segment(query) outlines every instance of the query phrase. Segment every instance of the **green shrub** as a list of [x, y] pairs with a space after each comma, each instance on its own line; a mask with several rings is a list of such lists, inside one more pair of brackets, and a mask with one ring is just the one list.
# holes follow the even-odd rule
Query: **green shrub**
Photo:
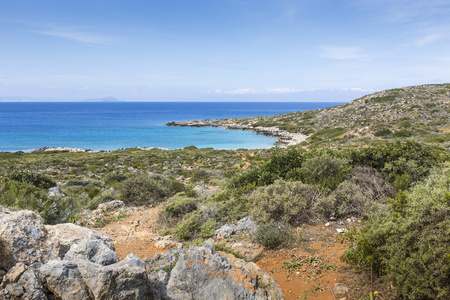
[[374, 172], [371, 168], [365, 167], [357, 167], [353, 172], [352, 176], [347, 180], [338, 185], [336, 189], [327, 196], [322, 198], [317, 201], [314, 208], [316, 213], [325, 218], [332, 216], [341, 218], [351, 216], [360, 216], [365, 215], [371, 212], [379, 210], [386, 205], [386, 199], [395, 195], [394, 191], [390, 185], [385, 181], [380, 174]]
[[450, 292], [450, 258], [449, 254], [450, 232], [450, 164], [446, 163], [442, 168], [435, 171], [423, 182], [417, 184], [408, 191], [399, 193], [396, 199], [391, 200], [391, 209], [386, 213], [373, 214], [359, 231], [352, 231], [350, 237], [350, 247], [343, 258], [356, 263], [363, 268], [368, 268], [372, 265], [375, 270], [383, 275], [394, 284], [396, 294], [404, 299], [447, 299]]
[[346, 159], [334, 157], [329, 154], [325, 152], [317, 156], [313, 156], [305, 161], [299, 171], [302, 176], [303, 181], [307, 183], [314, 184], [319, 184], [323, 186], [328, 188], [333, 189], [344, 179], [351, 169], [349, 166], [349, 161]]
[[151, 176], [147, 174], [133, 174], [117, 186], [117, 187], [120, 192], [122, 200], [127, 203], [139, 204], [156, 203], [165, 197], [169, 197], [179, 192], [186, 191], [187, 189], [186, 185], [178, 181], [172, 177], [166, 177], [162, 178], [157, 176]]
[[195, 211], [184, 215], [183, 219], [179, 222], [177, 224], [174, 229], [174, 232], [176, 236], [179, 240], [187, 240], [191, 239], [197, 235], [200, 231], [200, 228], [202, 224], [200, 212]]
[[399, 138], [408, 137], [412, 136], [412, 131], [408, 130], [401, 130], [394, 132], [393, 137]]
[[12, 172], [8, 177], [13, 180], [34, 185], [35, 186], [42, 189], [48, 189], [56, 186], [56, 183], [44, 174], [25, 172]]
[[200, 231], [199, 236], [202, 238], [206, 239], [211, 237], [214, 235], [216, 228], [217, 230], [220, 226], [220, 224], [210, 219], [208, 219], [204, 224], [200, 226]]
[[259, 244], [269, 249], [273, 249], [280, 248], [287, 244], [290, 240], [292, 236], [290, 226], [286, 224], [279, 222], [270, 222], [259, 226], [255, 233], [254, 240]]
[[374, 134], [374, 136], [381, 137], [388, 136], [392, 134], [392, 131], [391, 130], [387, 128], [385, 128], [377, 130]]
[[440, 148], [428, 146], [415, 141], [408, 140], [404, 142], [384, 142], [372, 147], [367, 147], [351, 151], [349, 155], [352, 165], [364, 165], [372, 167], [381, 173], [386, 180], [393, 182], [397, 176], [407, 173], [413, 183], [421, 180], [428, 175], [431, 168], [439, 163], [444, 161], [449, 158], [449, 154]]
[[260, 187], [252, 193], [249, 198], [250, 210], [250, 214], [255, 221], [261, 224], [273, 221], [279, 221], [292, 224], [296, 224], [302, 221], [307, 221], [311, 217], [310, 210], [317, 196], [317, 189], [309, 185], [306, 185], [300, 182], [290, 182], [278, 180], [275, 183], [265, 187]]
[[121, 174], [112, 174], [106, 178], [106, 183], [108, 184], [112, 184], [116, 182], [119, 183], [127, 179], [127, 177], [125, 175]]
[[18, 209], [23, 209], [32, 210], [42, 216], [47, 224], [54, 224], [67, 222], [76, 215], [77, 209], [75, 203], [70, 197], [61, 197], [54, 199], [48, 198], [47, 191], [39, 188], [34, 185], [27, 182], [20, 182], [15, 180], [3, 179], [0, 183], [0, 205], [7, 207], [12, 207]]
[[165, 204], [161, 213], [166, 219], [178, 218], [197, 209], [197, 205], [198, 199], [186, 196], [186, 193], [178, 193], [169, 199], [167, 203]]

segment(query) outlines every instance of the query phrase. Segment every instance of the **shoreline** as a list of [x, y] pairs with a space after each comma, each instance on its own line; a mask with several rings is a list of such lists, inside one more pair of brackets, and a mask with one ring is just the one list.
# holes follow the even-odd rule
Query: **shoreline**
[[204, 120], [198, 121], [186, 121], [170, 122], [166, 124], [166, 126], [181, 127], [219, 127], [224, 128], [228, 130], [237, 130], [250, 131], [273, 138], [277, 139], [275, 145], [277, 144], [285, 146], [289, 146], [296, 145], [306, 140], [309, 136], [298, 133], [291, 133], [285, 130], [280, 129], [276, 127], [262, 127], [260, 126], [254, 127], [250, 125], [246, 125], [235, 123], [230, 123], [218, 124], [213, 122], [216, 120]]

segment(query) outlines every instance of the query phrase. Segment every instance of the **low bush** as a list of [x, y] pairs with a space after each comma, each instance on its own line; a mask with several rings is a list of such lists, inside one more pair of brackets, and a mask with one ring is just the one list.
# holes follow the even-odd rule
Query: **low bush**
[[399, 193], [397, 197], [391, 201], [391, 208], [388, 212], [371, 215], [365, 225], [359, 230], [351, 231], [349, 236], [350, 247], [343, 258], [358, 264], [359, 268], [372, 268], [394, 284], [396, 294], [404, 299], [447, 299], [450, 292], [450, 258], [449, 254], [450, 232], [450, 164], [446, 163], [441, 169], [437, 169], [423, 182], [417, 184], [408, 191]]
[[311, 216], [311, 208], [318, 195], [318, 190], [312, 186], [304, 184], [300, 182], [290, 182], [278, 180], [273, 184], [256, 189], [248, 199], [250, 207], [250, 214], [255, 221], [261, 224], [276, 221], [293, 224], [297, 224], [302, 221], [308, 221]]
[[287, 244], [290, 240], [292, 236], [290, 226], [284, 223], [280, 222], [270, 222], [265, 224], [260, 225], [256, 231], [254, 236], [254, 240], [259, 244], [269, 249], [273, 249], [280, 248]]
[[19, 182], [28, 183], [33, 185], [39, 188], [46, 189], [57, 186], [56, 185], [56, 183], [48, 177], [46, 175], [37, 173], [25, 172], [12, 172], [8, 177], [12, 180], [18, 181]]
[[122, 200], [127, 203], [139, 204], [156, 203], [165, 197], [169, 197], [179, 192], [187, 191], [188, 189], [186, 185], [178, 181], [172, 177], [166, 177], [162, 178], [158, 176], [151, 176], [147, 174], [133, 174], [117, 186], [117, 188], [120, 192]]
[[197, 209], [197, 205], [198, 199], [186, 196], [186, 193], [178, 193], [169, 199], [165, 204], [161, 213], [162, 216], [167, 220], [174, 218], [179, 218], [186, 214], [191, 212]]
[[315, 212], [319, 215], [325, 218], [332, 216], [341, 218], [351, 216], [359, 216], [366, 215], [372, 211], [376, 211], [387, 205], [386, 199], [395, 195], [393, 188], [383, 179], [381, 175], [370, 168], [366, 167], [356, 167], [350, 178], [339, 184], [336, 189], [327, 196], [318, 200], [315, 206]]

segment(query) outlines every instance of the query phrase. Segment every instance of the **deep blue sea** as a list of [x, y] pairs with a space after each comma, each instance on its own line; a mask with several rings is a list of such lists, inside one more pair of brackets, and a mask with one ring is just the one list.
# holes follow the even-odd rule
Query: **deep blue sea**
[[218, 149], [230, 149], [247, 148], [251, 149], [272, 147], [276, 139], [271, 138], [246, 131], [227, 130], [219, 128], [193, 128], [169, 127], [164, 124], [173, 121], [213, 119], [221, 118], [265, 116], [291, 112], [323, 108], [338, 105], [343, 103], [317, 102], [313, 103], [297, 102], [263, 102], [259, 103], [251, 102], [238, 103], [196, 102], [127, 102], [95, 103], [76, 102], [8, 103], [0, 103], [0, 151], [29, 151], [44, 147], [70, 147], [97, 150], [111, 150], [123, 148], [142, 147], [159, 147], [175, 149], [193, 145], [200, 148], [211, 147]]

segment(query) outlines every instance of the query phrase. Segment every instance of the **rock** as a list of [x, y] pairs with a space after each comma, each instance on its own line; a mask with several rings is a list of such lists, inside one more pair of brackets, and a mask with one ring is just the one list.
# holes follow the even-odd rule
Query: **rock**
[[82, 260], [85, 260], [105, 266], [110, 265], [116, 263], [120, 261], [116, 253], [104, 243], [100, 240], [82, 239], [76, 244], [72, 245], [68, 252], [66, 254], [64, 258], [65, 260], [69, 260], [75, 262]]
[[45, 227], [47, 230], [49, 236], [48, 241], [52, 252], [51, 259], [63, 259], [66, 254], [69, 250], [72, 245], [77, 243], [83, 239], [98, 240], [105, 244], [109, 248], [114, 251], [115, 249], [112, 240], [106, 235], [93, 230], [68, 223], [63, 224], [53, 225], [46, 225]]
[[[5, 288], [6, 294], [17, 298], [43, 300], [47, 298], [44, 287], [42, 283], [35, 270], [31, 267], [27, 267], [22, 263], [17, 264], [17, 265], [10, 269], [6, 276], [4, 276], [2, 284]], [[0, 299], [2, 299], [0, 294]]]
[[125, 259], [117, 263], [107, 266], [102, 266], [86, 260], [77, 263], [82, 278], [88, 289], [95, 299], [154, 299], [153, 291], [149, 283], [144, 261], [133, 254], [129, 254]]
[[70, 261], [51, 260], [46, 264], [40, 267], [39, 271], [42, 279], [46, 284], [46, 285], [59, 299], [90, 299], [88, 290], [82, 279], [81, 274], [76, 264]]
[[103, 211], [108, 210], [108, 211], [112, 210], [116, 210], [125, 206], [125, 204], [123, 201], [119, 200], [115, 200], [111, 201], [99, 204], [97, 208], [98, 209]]
[[337, 219], [334, 217], [330, 217], [329, 220], [331, 221], [335, 221]]
[[230, 224], [225, 224], [220, 228], [216, 230], [214, 236], [220, 238], [225, 238], [233, 234], [234, 233], [233, 226], [229, 225]]
[[257, 229], [259, 227], [249, 218], [251, 217], [245, 217], [238, 221], [239, 222], [235, 226], [228, 224], [223, 225], [223, 226], [215, 231], [214, 237], [221, 238], [225, 238], [239, 231], [243, 231], [245, 230], [249, 231], [253, 231]]
[[234, 232], [246, 230], [251, 231], [255, 230], [259, 227], [249, 218], [251, 217], [245, 217], [241, 219], [240, 219], [234, 229]]
[[[282, 291], [271, 277], [254, 263], [248, 263], [231, 255], [216, 253], [212, 246], [202, 246], [179, 250], [172, 250], [167, 253], [157, 255], [147, 261], [150, 277], [159, 297], [163, 299], [278, 299], [283, 299]], [[162, 275], [161, 271], [166, 272], [171, 278]]]
[[28, 265], [37, 262], [42, 262], [48, 259], [49, 255], [49, 248], [46, 242], [46, 238], [48, 234], [42, 218], [32, 211], [19, 211], [6, 213], [3, 210], [0, 214], [0, 264], [9, 269], [17, 263], [22, 262]]
[[248, 261], [252, 261], [253, 260], [258, 256], [260, 255], [264, 248], [260, 245], [253, 243], [245, 241], [240, 241], [242, 242], [232, 243], [227, 243], [226, 246], [228, 246], [232, 249], [236, 251], [240, 254], [244, 256]]
[[331, 224], [332, 223], [328, 222], [324, 224], [325, 227], [329, 227]]
[[57, 188], [59, 187], [53, 187], [48, 189], [48, 197], [51, 198], [55, 198], [61, 195], [61, 193], [59, 189]]
[[335, 283], [334, 288], [334, 293], [337, 295], [341, 295], [346, 293], [350, 290], [347, 287], [340, 283]]

